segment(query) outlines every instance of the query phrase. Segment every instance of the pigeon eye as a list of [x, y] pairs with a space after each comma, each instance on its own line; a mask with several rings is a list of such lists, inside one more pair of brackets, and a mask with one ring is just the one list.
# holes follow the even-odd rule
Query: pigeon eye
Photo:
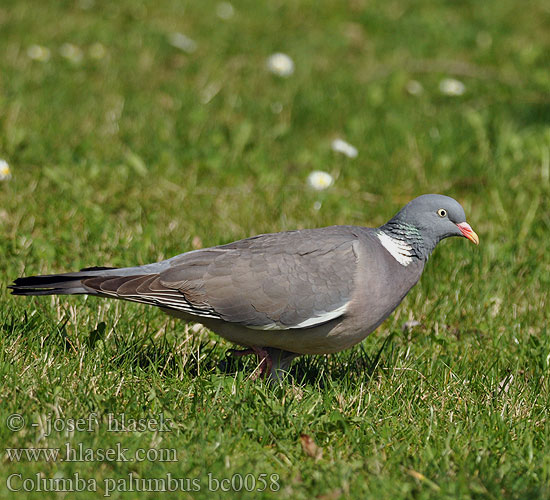
[[441, 208], [437, 212], [440, 217], [442, 217], [442, 218], [447, 216], [447, 212], [446, 210]]

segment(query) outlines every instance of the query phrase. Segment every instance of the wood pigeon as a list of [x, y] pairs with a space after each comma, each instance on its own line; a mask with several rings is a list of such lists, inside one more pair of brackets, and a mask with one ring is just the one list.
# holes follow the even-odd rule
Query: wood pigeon
[[121, 268], [94, 267], [71, 273], [18, 278], [10, 288], [15, 295], [85, 294], [138, 302], [159, 307], [165, 312], [188, 321], [201, 323], [224, 338], [248, 349], [232, 352], [236, 355], [255, 353], [258, 357], [260, 373], [277, 378], [299, 354], [327, 354], [346, 349], [361, 341], [381, 324], [399, 304], [419, 279], [429, 256], [439, 241], [450, 236], [464, 236], [477, 245], [480, 239], [466, 221], [464, 210], [456, 200], [443, 195], [427, 194], [412, 200], [389, 221], [380, 227], [336, 226], [259, 235], [224, 245], [187, 252], [160, 262], [141, 266]]

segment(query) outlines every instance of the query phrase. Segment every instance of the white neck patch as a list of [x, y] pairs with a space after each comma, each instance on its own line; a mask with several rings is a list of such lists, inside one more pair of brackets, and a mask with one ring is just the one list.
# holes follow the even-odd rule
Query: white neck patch
[[381, 230], [377, 232], [377, 236], [381, 243], [384, 247], [399, 263], [405, 267], [411, 263], [413, 259], [412, 247], [406, 243], [402, 241], [392, 237], [385, 233], [385, 232]]

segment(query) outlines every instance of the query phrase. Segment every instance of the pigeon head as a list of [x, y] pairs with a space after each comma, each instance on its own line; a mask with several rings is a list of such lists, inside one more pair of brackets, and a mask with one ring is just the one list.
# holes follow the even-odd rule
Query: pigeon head
[[410, 246], [417, 257], [426, 259], [440, 240], [453, 236], [464, 236], [477, 245], [480, 241], [477, 235], [466, 221], [464, 209], [457, 201], [450, 197], [437, 194], [425, 194], [414, 199], [406, 205], [388, 222], [380, 228], [386, 235], [406, 245]]

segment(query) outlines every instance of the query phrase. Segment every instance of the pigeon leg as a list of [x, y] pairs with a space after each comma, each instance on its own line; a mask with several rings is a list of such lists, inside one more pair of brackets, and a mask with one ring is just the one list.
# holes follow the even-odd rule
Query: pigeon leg
[[247, 355], [254, 354], [257, 356], [259, 362], [259, 366], [253, 373], [251, 378], [254, 380], [260, 377], [268, 378], [272, 372], [273, 362], [267, 350], [263, 348], [256, 346], [250, 347], [252, 348], [242, 350], [232, 349], [228, 352], [232, 356], [239, 357]]
[[253, 381], [254, 380], [260, 377], [267, 379], [271, 372], [273, 364], [272, 360], [269, 354], [265, 349], [260, 347], [254, 346], [252, 349], [258, 358], [259, 364], [258, 368], [254, 371], [251, 377]]
[[288, 371], [292, 362], [299, 354], [275, 348], [266, 347], [265, 350], [266, 350], [272, 362], [271, 369], [267, 376], [270, 381], [281, 381], [288, 373]]
[[273, 381], [281, 380], [283, 376], [287, 373], [291, 363], [299, 354], [274, 348], [267, 347], [263, 348], [256, 346], [243, 350], [233, 349], [229, 350], [229, 355], [237, 357], [254, 354], [258, 357], [259, 367], [253, 373], [251, 378], [255, 380], [260, 377]]

